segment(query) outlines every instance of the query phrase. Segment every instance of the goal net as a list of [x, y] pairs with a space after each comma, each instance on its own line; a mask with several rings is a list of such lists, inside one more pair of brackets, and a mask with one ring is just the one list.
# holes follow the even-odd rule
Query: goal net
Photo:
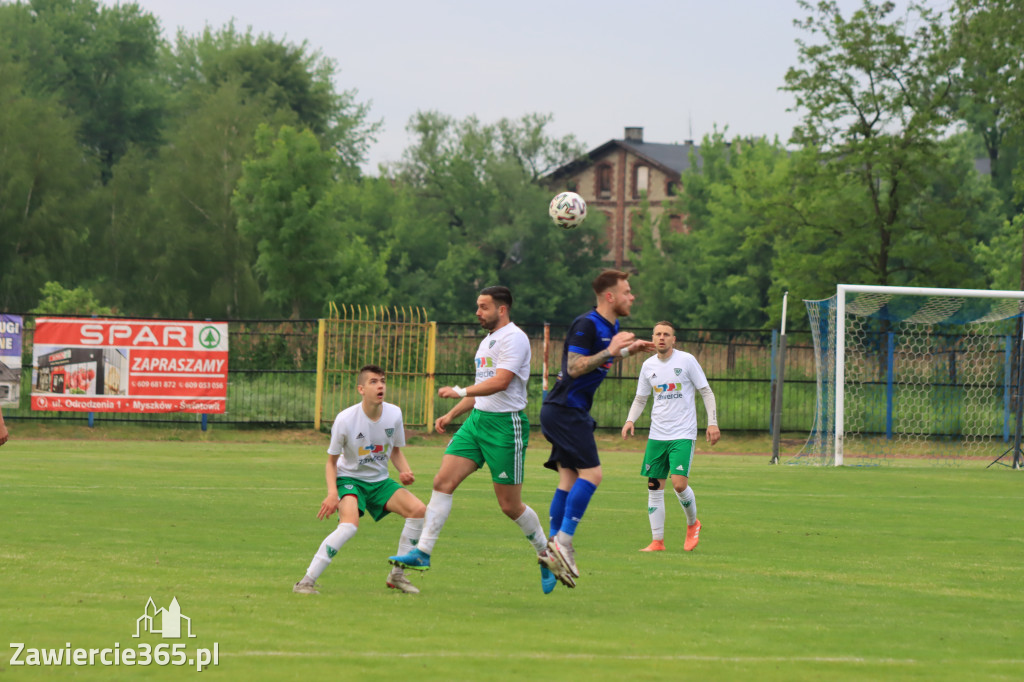
[[1024, 292], [851, 285], [838, 285], [836, 296], [820, 301], [805, 301], [812, 333], [816, 364], [817, 406], [813, 428], [805, 447], [791, 462], [833, 465], [887, 464], [896, 460], [920, 459], [932, 464], [959, 465], [972, 459], [997, 458], [1011, 447], [1015, 421], [1016, 358], [1020, 348], [1017, 320], [1024, 309]]

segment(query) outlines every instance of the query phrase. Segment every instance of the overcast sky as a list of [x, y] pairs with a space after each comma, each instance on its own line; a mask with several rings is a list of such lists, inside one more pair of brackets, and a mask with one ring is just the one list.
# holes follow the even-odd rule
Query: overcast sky
[[[357, 101], [371, 103], [371, 119], [384, 122], [364, 169], [374, 173], [379, 162], [398, 160], [411, 141], [404, 127], [417, 110], [437, 110], [460, 119], [474, 114], [485, 123], [532, 113], [550, 113], [555, 117], [548, 130], [554, 136], [573, 134], [590, 149], [622, 135], [624, 126], [643, 126], [645, 141], [669, 143], [700, 139], [716, 125], [734, 135], [768, 135], [786, 141], [798, 119], [791, 94], [779, 91], [787, 68], [797, 63], [795, 39], [802, 34], [792, 23], [801, 14], [795, 0], [503, 0], [366, 0], [137, 0], [142, 7], [156, 16], [169, 40], [179, 28], [193, 35], [208, 25], [218, 29], [234, 18], [237, 26], [319, 49], [338, 64], [337, 89], [358, 91]], [[859, 0], [839, 0], [846, 14], [861, 4]]]

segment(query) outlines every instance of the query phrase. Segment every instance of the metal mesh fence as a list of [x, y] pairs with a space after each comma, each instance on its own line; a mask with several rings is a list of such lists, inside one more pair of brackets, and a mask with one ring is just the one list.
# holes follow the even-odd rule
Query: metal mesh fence
[[[229, 322], [229, 377], [226, 413], [205, 416], [209, 424], [314, 427], [316, 410], [318, 320], [238, 320]], [[772, 387], [773, 345], [770, 330], [691, 330], [677, 330], [678, 347], [694, 354], [701, 364], [716, 395], [721, 429], [729, 431], [761, 431], [769, 429]], [[808, 432], [813, 424], [815, 401], [814, 356], [809, 334], [789, 332], [783, 430]], [[5, 417], [16, 420], [120, 422], [198, 424], [204, 416], [184, 413], [153, 414], [57, 412], [38, 412], [30, 409], [32, 341], [31, 316], [25, 322], [20, 408], [4, 408]], [[474, 353], [484, 332], [477, 323], [437, 323], [434, 386], [473, 383], [475, 374]], [[639, 369], [645, 358], [641, 354], [616, 363], [596, 395], [593, 413], [600, 429], [620, 429], [634, 396]], [[355, 401], [354, 374], [366, 358], [358, 353], [350, 359], [341, 358], [333, 384], [325, 387], [322, 428], [329, 428], [333, 415], [327, 413]], [[520, 325], [531, 339], [532, 359], [527, 416], [539, 428], [544, 358], [544, 324]], [[569, 325], [551, 324], [547, 368], [550, 387], [560, 368], [564, 335]], [[412, 426], [429, 429], [434, 419], [449, 409], [453, 402], [435, 397], [431, 415], [421, 415]], [[417, 340], [394, 348], [396, 361], [419, 350]], [[700, 428], [704, 428], [706, 416], [698, 399], [697, 411]], [[649, 408], [636, 426], [643, 430], [649, 425]], [[331, 392], [351, 397], [345, 405], [335, 396], [327, 400]], [[632, 328], [638, 335], [650, 337], [650, 328]], [[415, 396], [408, 399], [420, 404], [419, 382], [415, 382]], [[397, 393], [388, 398], [407, 409]]]

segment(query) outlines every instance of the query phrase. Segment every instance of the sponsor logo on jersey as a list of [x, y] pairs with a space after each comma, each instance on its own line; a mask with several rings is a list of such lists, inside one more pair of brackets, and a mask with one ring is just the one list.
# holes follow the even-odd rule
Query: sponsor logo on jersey
[[493, 358], [489, 357], [477, 357], [475, 360], [477, 368], [489, 368], [494, 367], [494, 362]]
[[654, 392], [657, 393], [669, 392], [682, 391], [682, 383], [668, 383], [666, 384], [661, 384], [654, 386]]

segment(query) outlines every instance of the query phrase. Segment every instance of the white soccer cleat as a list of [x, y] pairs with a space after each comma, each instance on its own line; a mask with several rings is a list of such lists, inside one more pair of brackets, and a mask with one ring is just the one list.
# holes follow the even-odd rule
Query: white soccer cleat
[[[539, 565], [545, 568], [559, 581], [569, 588], [573, 588], [576, 586], [575, 579], [565, 564], [549, 549], [546, 549], [537, 555]], [[547, 585], [544, 583], [545, 579], [542, 572], [542, 584], [546, 593], [552, 591], [547, 589]]]
[[293, 587], [293, 592], [300, 594], [319, 594], [319, 592], [316, 588], [315, 582], [311, 582], [305, 579], [298, 581]]
[[564, 564], [570, 575], [574, 578], [578, 578], [580, 574], [574, 560], [574, 548], [570, 545], [564, 546], [559, 543], [553, 537], [548, 544], [549, 553], [554, 554], [557, 559]]
[[396, 589], [406, 594], [417, 594], [421, 591], [412, 584], [402, 571], [394, 567], [389, 574], [387, 580], [387, 587], [391, 589]]

